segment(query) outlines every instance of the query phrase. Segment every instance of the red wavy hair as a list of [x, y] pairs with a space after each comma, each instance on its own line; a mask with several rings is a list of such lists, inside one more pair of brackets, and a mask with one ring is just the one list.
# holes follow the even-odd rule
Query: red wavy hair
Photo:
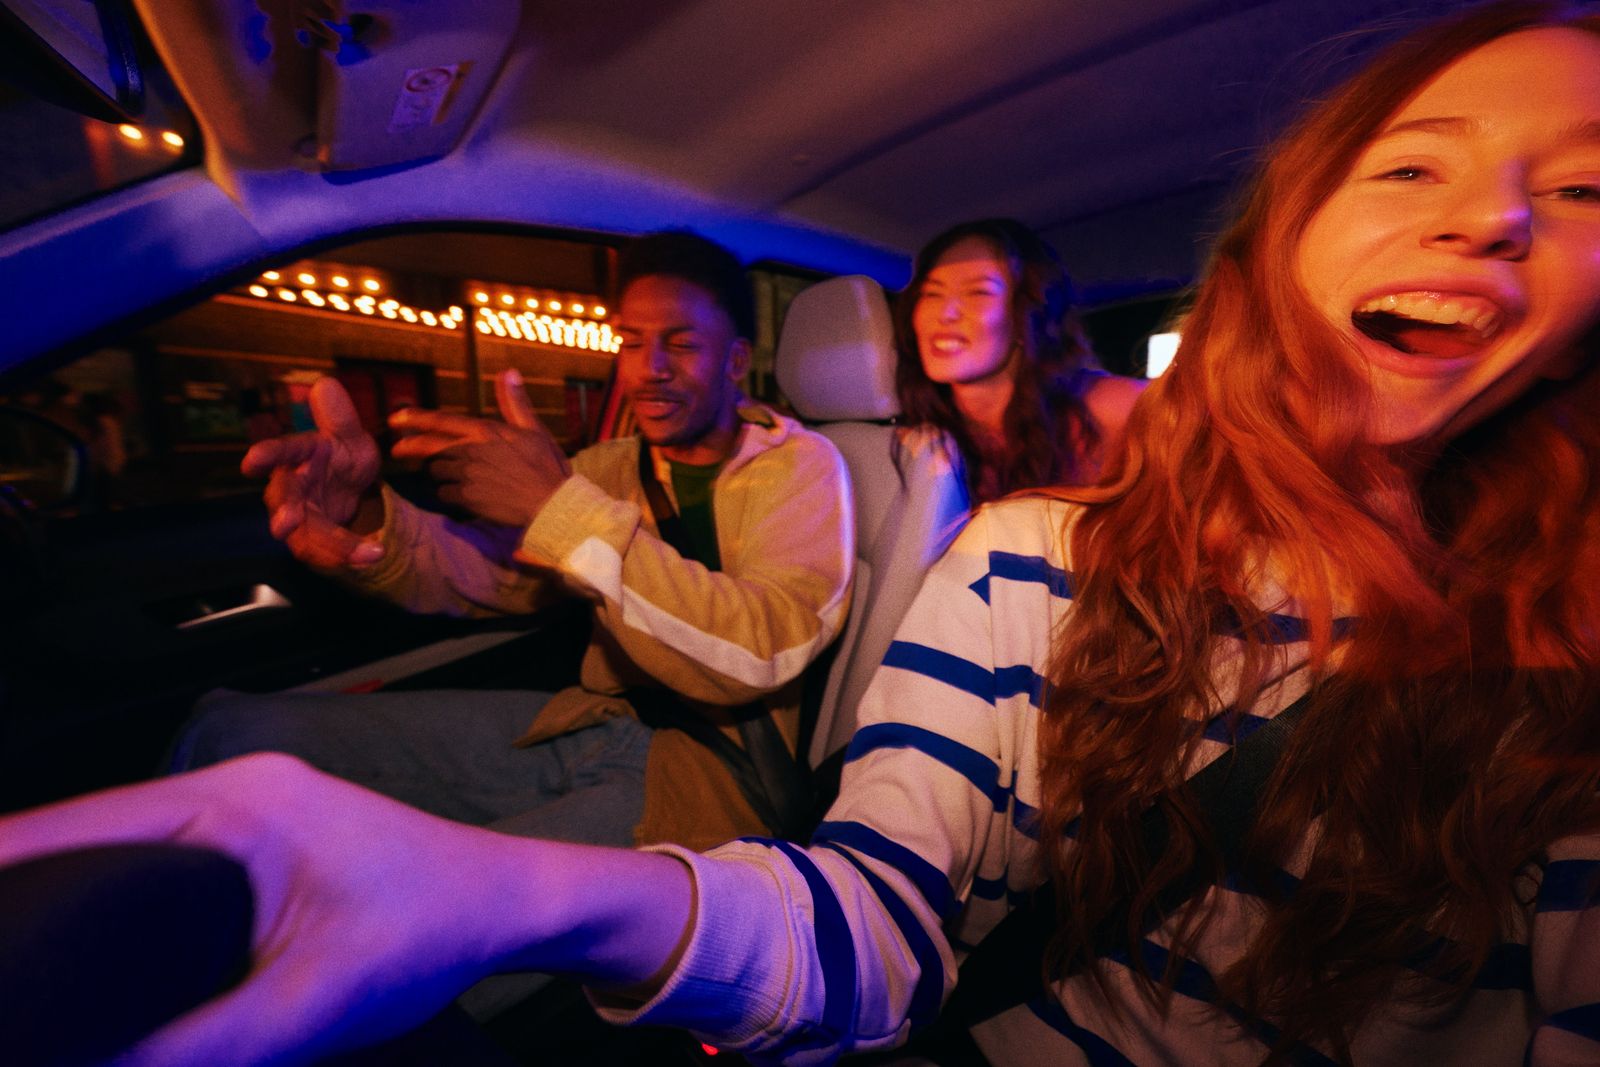
[[[1572, 380], [1542, 384], [1449, 445], [1418, 484], [1394, 452], [1362, 442], [1368, 390], [1360, 368], [1296, 283], [1291, 257], [1308, 222], [1383, 122], [1445, 66], [1485, 43], [1525, 28], [1571, 25], [1600, 35], [1600, 17], [1551, 3], [1518, 2], [1489, 5], [1403, 39], [1286, 133], [1256, 179], [1238, 221], [1222, 236], [1188, 314], [1174, 368], [1149, 391], [1130, 420], [1126, 450], [1097, 489], [1056, 491], [1088, 506], [1066, 534], [1078, 584], [1074, 610], [1058, 638], [1041, 728], [1044, 852], [1063, 907], [1049, 966], [1092, 957], [1092, 931], [1131, 899], [1137, 917], [1194, 861], [1221, 869], [1206, 825], [1183, 783], [1200, 738], [1192, 722], [1207, 709], [1251, 707], [1272, 670], [1271, 647], [1262, 641], [1263, 587], [1287, 588], [1309, 626], [1310, 669], [1325, 681], [1284, 753], [1247, 840], [1248, 867], [1261, 885], [1312, 841], [1304, 877], [1292, 894], [1269, 897], [1264, 925], [1218, 982], [1225, 999], [1281, 1028], [1280, 1055], [1295, 1041], [1313, 1041], [1345, 1060], [1363, 1020], [1393, 996], [1455, 1000], [1522, 911], [1519, 876], [1555, 838], [1600, 825], [1600, 424], [1600, 345], [1591, 334], [1586, 365]], [[1154, 802], [1167, 811], [1172, 843], [1161, 858], [1143, 855], [1140, 814]], [[1244, 622], [1237, 662], [1222, 663], [1213, 622], [1231, 612]], [[1207, 915], [1192, 905], [1178, 915], [1175, 956], [1192, 950]], [[1165, 976], [1144, 975], [1146, 996], [1169, 997]], [[1335, 615], [1359, 616], [1349, 638], [1335, 642]], [[1422, 970], [1445, 985], [1416, 982], [1419, 953], [1437, 950]], [[1081, 815], [1073, 841], [1062, 832]]]

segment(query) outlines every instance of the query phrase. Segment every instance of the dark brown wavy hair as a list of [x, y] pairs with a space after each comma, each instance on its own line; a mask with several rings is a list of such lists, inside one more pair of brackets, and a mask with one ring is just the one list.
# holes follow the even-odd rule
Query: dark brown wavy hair
[[[974, 504], [984, 468], [993, 468], [1000, 495], [1019, 489], [1084, 482], [1093, 472], [1085, 460], [1100, 438], [1084, 404], [1085, 371], [1099, 367], [1074, 308], [1074, 287], [1056, 252], [1028, 227], [1012, 219], [984, 219], [959, 224], [935, 236], [917, 255], [912, 279], [894, 304], [897, 357], [896, 382], [904, 425], [930, 425], [946, 432], [959, 450]], [[987, 243], [1007, 267], [1011, 295], [1010, 318], [1021, 355], [1013, 394], [1005, 415], [1006, 452], [999, 456], [983, 454], [952, 398], [950, 385], [933, 382], [924, 371], [913, 324], [913, 313], [927, 276], [947, 249], [970, 237]]]
[[[1055, 492], [1088, 505], [1066, 536], [1078, 583], [1074, 610], [1058, 637], [1041, 727], [1044, 852], [1063, 907], [1048, 963], [1055, 972], [1094, 955], [1092, 932], [1131, 900], [1135, 921], [1194, 862], [1221, 871], [1213, 839], [1183, 780], [1202, 739], [1192, 722], [1209, 708], [1250, 708], [1275, 666], [1264, 636], [1263, 586], [1293, 590], [1295, 613], [1306, 617], [1316, 697], [1285, 749], [1247, 837], [1246, 875], [1262, 886], [1282, 867], [1305, 868], [1293, 892], [1268, 892], [1261, 927], [1216, 980], [1224, 1001], [1281, 1029], [1280, 1057], [1296, 1042], [1314, 1042], [1347, 1062], [1362, 1022], [1393, 998], [1438, 1006], [1457, 1002], [1495, 945], [1512, 933], [1528, 899], [1523, 874], [1559, 836], [1600, 828], [1600, 437], [1600, 343], [1590, 334], [1586, 365], [1569, 381], [1544, 382], [1448, 445], [1417, 485], [1393, 450], [1363, 443], [1369, 392], [1360, 366], [1296, 283], [1292, 257], [1308, 222], [1386, 120], [1450, 62], [1519, 29], [1567, 25], [1600, 35], [1600, 16], [1554, 3], [1510, 2], [1482, 7], [1403, 39], [1289, 130], [1268, 157], [1236, 222], [1221, 238], [1191, 306], [1176, 362], [1131, 416], [1125, 450], [1097, 489]], [[1152, 803], [1167, 813], [1172, 843], [1160, 857], [1145, 855], [1139, 820]], [[1174, 915], [1176, 959], [1193, 951], [1209, 915], [1191, 904]], [[1245, 639], [1224, 650], [1215, 637], [1215, 619], [1242, 619]], [[1172, 973], [1144, 976], [1144, 996], [1169, 998]], [[1348, 638], [1335, 640], [1336, 615], [1359, 617]], [[1095, 963], [1092, 972], [1114, 1006], [1107, 973]], [[1074, 842], [1062, 833], [1082, 813]]]

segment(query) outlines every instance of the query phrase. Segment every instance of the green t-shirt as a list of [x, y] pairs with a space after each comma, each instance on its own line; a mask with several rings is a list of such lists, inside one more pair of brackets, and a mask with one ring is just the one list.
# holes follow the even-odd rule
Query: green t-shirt
[[718, 547], [712, 505], [712, 485], [723, 464], [693, 465], [669, 461], [673, 492], [678, 508], [679, 517], [694, 558], [714, 571], [720, 571], [720, 555]]

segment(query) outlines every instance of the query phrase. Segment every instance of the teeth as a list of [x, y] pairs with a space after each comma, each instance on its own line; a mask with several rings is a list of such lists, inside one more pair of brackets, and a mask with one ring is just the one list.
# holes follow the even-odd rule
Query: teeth
[[1356, 314], [1387, 313], [1417, 321], [1445, 325], [1459, 325], [1474, 330], [1486, 338], [1492, 335], [1501, 322], [1501, 311], [1486, 299], [1475, 297], [1453, 297], [1446, 299], [1435, 294], [1420, 292], [1407, 292], [1372, 298], [1354, 310]]
[[1460, 325], [1476, 330], [1486, 336], [1493, 332], [1499, 321], [1499, 313], [1492, 308], [1482, 307], [1470, 307], [1463, 310], [1458, 320]]

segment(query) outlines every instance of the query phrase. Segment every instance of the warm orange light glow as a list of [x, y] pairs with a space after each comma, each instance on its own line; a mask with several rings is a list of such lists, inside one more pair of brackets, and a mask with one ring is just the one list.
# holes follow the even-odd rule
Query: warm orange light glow
[[596, 305], [592, 310], [593, 315], [596, 317], [603, 317], [607, 314], [607, 310], [604, 306]]
[[555, 312], [560, 312], [562, 309], [562, 304], [558, 301], [551, 300], [548, 304], [550, 311]]
[[304, 286], [313, 286], [317, 284], [317, 280], [316, 276], [308, 272], [300, 272], [297, 276], [297, 280]]
[[138, 127], [131, 124], [122, 124], [118, 126], [118, 132], [126, 139], [133, 142], [142, 142], [145, 138], [145, 133]]
[[375, 293], [381, 291], [381, 285], [376, 279], [368, 278], [362, 281], [362, 287], [369, 292]]
[[176, 149], [180, 149], [184, 147], [185, 141], [180, 135], [172, 131], [164, 131], [161, 135], [161, 139], [169, 146]]
[[[406, 305], [395, 298], [322, 290], [311, 287], [268, 286], [257, 282], [246, 286], [247, 293], [258, 298], [273, 298], [314, 308], [351, 312], [440, 329], [473, 328], [512, 341], [615, 354], [621, 343], [609, 324], [594, 321], [607, 310], [601, 305], [567, 304], [565, 316], [524, 309], [541, 307], [541, 299], [517, 294], [477, 291], [471, 295], [474, 321], [467, 324], [467, 308], [452, 304], [448, 310], [423, 310]], [[323, 277], [322, 285], [341, 288], [366, 286], [371, 281], [334, 273]], [[279, 271], [264, 271], [259, 277], [264, 280], [281, 277]], [[543, 300], [542, 307], [554, 310], [562, 306], [559, 301]], [[315, 278], [310, 272], [296, 272], [296, 279]]]

